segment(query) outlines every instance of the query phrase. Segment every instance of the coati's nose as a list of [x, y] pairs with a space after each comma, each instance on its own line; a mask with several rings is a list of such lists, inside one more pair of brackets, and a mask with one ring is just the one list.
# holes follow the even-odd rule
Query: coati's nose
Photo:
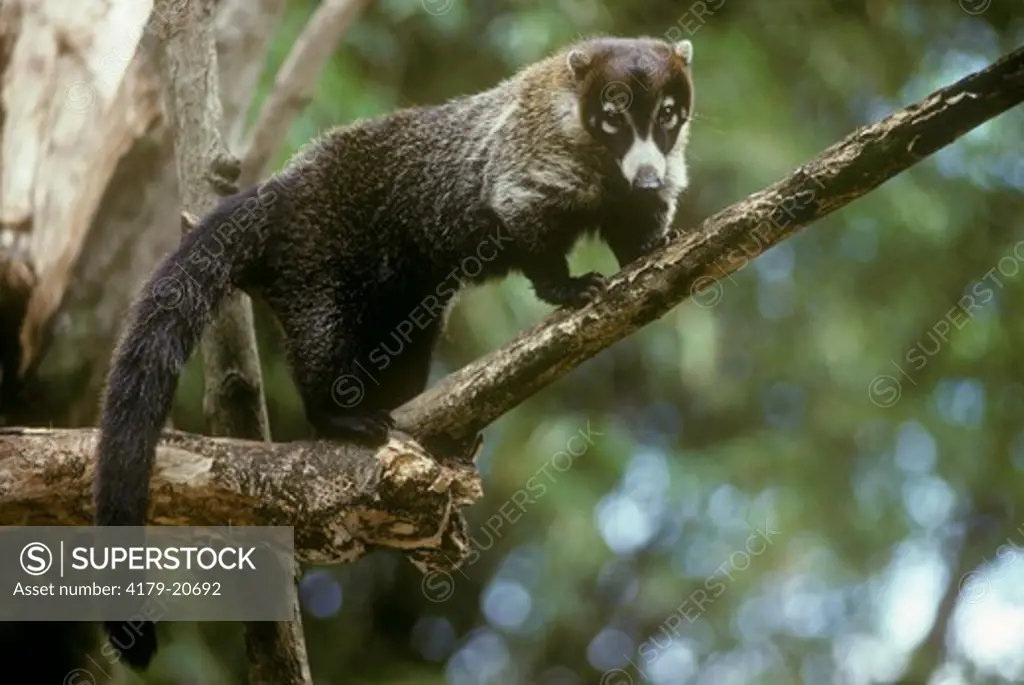
[[660, 190], [663, 186], [662, 180], [655, 167], [651, 165], [642, 165], [638, 170], [633, 180], [633, 188], [639, 190]]

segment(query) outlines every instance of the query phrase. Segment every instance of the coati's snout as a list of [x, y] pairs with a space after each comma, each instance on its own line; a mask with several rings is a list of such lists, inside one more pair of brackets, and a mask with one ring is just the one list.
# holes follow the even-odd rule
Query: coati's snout
[[631, 183], [632, 187], [636, 190], [655, 191], [660, 190], [664, 185], [663, 173], [659, 172], [655, 166], [650, 164], [646, 164], [639, 167]]

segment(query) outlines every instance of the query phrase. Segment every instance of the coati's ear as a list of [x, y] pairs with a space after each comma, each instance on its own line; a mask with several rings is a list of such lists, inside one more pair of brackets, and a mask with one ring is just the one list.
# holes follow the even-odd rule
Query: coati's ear
[[592, 59], [590, 55], [580, 48], [575, 48], [569, 51], [567, 58], [567, 65], [573, 75], [578, 79], [582, 78], [592, 63]]
[[693, 60], [693, 45], [691, 41], [686, 39], [674, 43], [673, 50], [676, 55], [681, 58], [687, 67], [692, 66]]

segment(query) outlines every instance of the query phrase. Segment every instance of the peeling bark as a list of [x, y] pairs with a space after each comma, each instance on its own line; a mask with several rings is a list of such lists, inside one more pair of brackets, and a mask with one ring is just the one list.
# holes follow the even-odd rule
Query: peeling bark
[[39, 356], [46, 327], [62, 300], [97, 208], [120, 159], [159, 117], [158, 103], [140, 63], [133, 58], [148, 9], [135, 3], [112, 9], [103, 3], [59, 0], [42, 3], [9, 0], [3, 14], [17, 17], [16, 32], [5, 36], [2, 105], [4, 111], [0, 168], [0, 251], [27, 267], [36, 276], [24, 305], [24, 320], [10, 323], [19, 327], [19, 359], [17, 373], [21, 376]]
[[[462, 510], [482, 497], [481, 478], [470, 465], [436, 462], [416, 441], [399, 433], [378, 450], [322, 441], [275, 443], [200, 436], [165, 430], [158, 445], [151, 488], [150, 525], [294, 525], [297, 557], [304, 562], [329, 564], [352, 561], [378, 546], [401, 549], [423, 568], [445, 568], [469, 550]], [[90, 525], [92, 518], [91, 492], [97, 431], [93, 429], [68, 429], [0, 428], [0, 525]]]

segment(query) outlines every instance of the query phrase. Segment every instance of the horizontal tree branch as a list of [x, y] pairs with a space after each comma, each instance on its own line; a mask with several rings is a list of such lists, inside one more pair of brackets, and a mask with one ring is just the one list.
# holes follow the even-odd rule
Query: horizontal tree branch
[[559, 310], [500, 349], [457, 370], [395, 412], [398, 425], [425, 443], [438, 438], [464, 440], [594, 355], [660, 317], [691, 296], [714, 298], [718, 279], [742, 267], [753, 258], [812, 223], [846, 205], [959, 138], [967, 132], [1024, 101], [1024, 48], [1019, 48], [984, 69], [934, 93], [875, 124], [858, 129], [776, 183], [713, 215], [695, 230], [685, 232], [663, 250], [626, 268], [610, 281], [607, 292], [580, 311]]
[[[397, 434], [379, 450], [323, 441], [276, 443], [205, 437], [176, 431], [164, 431], [158, 446], [151, 489], [151, 523], [158, 525], [294, 525], [297, 558], [308, 563], [333, 563], [353, 560], [375, 547], [402, 549], [422, 568], [448, 567], [470, 549], [461, 510], [483, 496], [479, 476], [470, 465], [438, 463], [408, 436]], [[0, 525], [90, 525], [94, 454], [98, 430], [91, 429], [0, 428]]]

